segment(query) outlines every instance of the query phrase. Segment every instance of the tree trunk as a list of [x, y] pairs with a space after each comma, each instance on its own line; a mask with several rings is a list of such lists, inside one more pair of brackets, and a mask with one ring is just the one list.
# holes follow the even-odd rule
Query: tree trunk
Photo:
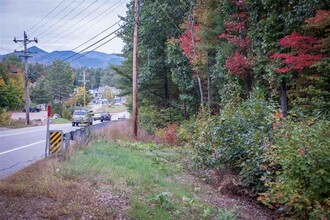
[[204, 108], [204, 104], [203, 89], [201, 79], [198, 72], [196, 74], [198, 82], [200, 94], [201, 103], [202, 111]]
[[284, 117], [286, 117], [287, 116], [288, 106], [287, 89], [286, 80], [283, 78], [280, 85], [280, 96], [281, 108], [283, 116]]
[[133, 42], [133, 133], [136, 138], [138, 135], [138, 39], [139, 19], [139, 0], [135, 0], [134, 2], [135, 4], [134, 16], [134, 21]]
[[[164, 95], [166, 103], [165, 102], [166, 107], [170, 107], [169, 101], [170, 101], [169, 85], [169, 81], [166, 68], [166, 64], [165, 63], [164, 76]], [[164, 55], [164, 60], [166, 59], [165, 56], [165, 52]]]
[[[194, 57], [196, 57], [197, 54], [196, 49], [195, 39], [193, 29], [194, 31], [194, 16], [193, 13], [190, 17], [191, 25], [191, 34], [193, 50]], [[196, 70], [196, 74], [199, 86], [200, 95], [201, 101], [201, 105], [203, 111], [204, 108], [204, 102], [203, 87], [199, 72], [197, 71]], [[193, 6], [191, 3], [191, 12], [193, 7]]]
[[209, 67], [208, 65], [207, 74], [207, 86], [208, 104], [209, 110], [211, 107], [211, 81]]
[[185, 121], [187, 118], [187, 108], [185, 100], [183, 103], [184, 107], [183, 105], [184, 109], [183, 115]]
[[252, 79], [250, 75], [250, 74], [243, 80], [246, 96], [246, 97], [250, 97], [249, 96], [252, 90]]

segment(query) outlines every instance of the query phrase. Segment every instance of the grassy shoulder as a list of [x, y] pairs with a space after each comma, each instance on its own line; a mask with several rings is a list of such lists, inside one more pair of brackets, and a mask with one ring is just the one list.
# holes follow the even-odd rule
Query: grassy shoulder
[[[0, 208], [7, 211], [0, 214], [0, 219], [7, 219], [19, 217], [34, 218], [47, 218], [60, 219], [64, 217], [70, 219], [84, 219], [88, 218], [97, 219], [235, 219], [234, 211], [217, 208], [205, 202], [202, 195], [206, 193], [195, 179], [184, 170], [184, 162], [188, 153], [186, 149], [174, 148], [165, 148], [150, 144], [123, 142], [110, 142], [102, 140], [74, 153], [72, 157], [64, 161], [54, 158], [38, 162], [10, 177], [0, 181]], [[4, 207], [4, 204], [11, 204], [11, 207]]]
[[128, 198], [126, 210], [126, 215], [132, 219], [204, 219], [220, 217], [219, 215], [225, 215], [233, 219], [235, 215], [229, 211], [218, 210], [203, 202], [198, 196], [199, 187], [192, 182], [184, 171], [182, 162], [183, 156], [187, 154], [184, 149], [161, 148], [151, 144], [115, 143], [109, 143], [101, 141], [88, 148], [86, 148], [75, 155], [71, 160], [66, 162], [61, 169], [60, 173], [63, 178], [78, 181], [85, 181], [92, 182], [97, 185], [101, 183], [111, 185], [112, 193], [122, 198]]
[[93, 141], [87, 146], [78, 146], [74, 143], [67, 149], [64, 157], [53, 157], [37, 162], [7, 178], [0, 180], [0, 210], [6, 210], [0, 213], [0, 219], [141, 219], [252, 219], [273, 219], [273, 213], [244, 197], [232, 197], [230, 185], [237, 185], [239, 181], [234, 178], [221, 177], [223, 184], [208, 185], [215, 180], [212, 171], [196, 176], [187, 167], [191, 167], [192, 148], [170, 147], [153, 144], [158, 142], [155, 137], [141, 131], [139, 133], [139, 143], [136, 138], [131, 136], [132, 128], [128, 121], [119, 121], [95, 133]]

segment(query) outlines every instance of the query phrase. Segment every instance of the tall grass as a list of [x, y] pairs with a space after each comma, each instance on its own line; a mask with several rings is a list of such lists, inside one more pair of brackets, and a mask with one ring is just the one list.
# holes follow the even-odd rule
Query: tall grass
[[185, 175], [182, 164], [180, 162], [186, 154], [182, 149], [161, 148], [153, 144], [147, 144], [123, 142], [119, 143], [110, 143], [106, 141], [101, 141], [79, 152], [69, 161], [66, 161], [60, 172], [62, 177], [68, 180], [85, 181], [92, 182], [95, 186], [100, 186], [104, 184], [111, 185], [112, 192], [122, 198], [128, 198], [128, 216], [133, 219], [187, 219], [191, 218], [196, 219], [203, 219], [217, 216], [217, 211], [200, 201], [195, 193], [194, 183], [183, 181]]

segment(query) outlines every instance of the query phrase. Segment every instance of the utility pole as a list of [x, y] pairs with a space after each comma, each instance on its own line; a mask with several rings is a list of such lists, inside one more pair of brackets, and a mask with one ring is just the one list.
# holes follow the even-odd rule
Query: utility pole
[[32, 40], [28, 40], [30, 39], [27, 37], [25, 30], [24, 33], [24, 39], [22, 40], [18, 40], [17, 41], [16, 36], [13, 41], [16, 43], [21, 42], [23, 42], [24, 48], [24, 50], [22, 51], [16, 51], [15, 49], [15, 52], [21, 52], [25, 55], [20, 55], [20, 57], [24, 57], [25, 67], [25, 102], [26, 120], [26, 124], [28, 124], [30, 123], [29, 116], [30, 95], [29, 94], [29, 85], [28, 66], [28, 58], [31, 57], [29, 54], [32, 53], [27, 50], [27, 44], [34, 42], [38, 43], [37, 37]]
[[133, 124], [134, 136], [137, 137], [138, 133], [138, 38], [139, 18], [139, 0], [135, 0], [135, 7], [134, 24], [133, 43]]
[[86, 106], [86, 82], [89, 82], [89, 80], [86, 80], [85, 76], [86, 74], [84, 69], [83, 72], [83, 80], [78, 80], [81, 82], [83, 82], [84, 86], [84, 109]]

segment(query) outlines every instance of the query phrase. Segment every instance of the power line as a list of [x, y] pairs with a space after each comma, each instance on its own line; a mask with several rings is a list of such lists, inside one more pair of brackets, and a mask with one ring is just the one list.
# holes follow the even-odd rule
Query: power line
[[38, 25], [44, 20], [54, 11], [66, 0], [62, 0], [58, 5], [45, 16], [38, 22], [29, 29], [26, 31], [28, 32]]
[[[61, 38], [58, 40], [60, 40], [72, 34], [88, 24], [90, 24], [86, 29], [84, 29], [76, 35], [75, 35], [74, 39], [75, 38], [79, 35], [84, 33], [85, 30], [93, 25], [92, 21], [97, 18], [99, 17], [101, 17], [96, 21], [94, 23], [96, 23], [100, 21], [110, 13], [114, 11], [116, 9], [122, 4], [126, 1], [124, 0], [120, 0], [113, 5], [101, 13], [99, 14], [88, 22], [80, 27], [72, 31]], [[109, 9], [113, 8], [111, 11], [104, 15], [104, 13], [109, 10], [111, 10]], [[71, 42], [72, 41], [69, 41], [67, 42], [64, 43], [67, 44]], [[51, 42], [54, 43], [58, 41], [56, 41]], [[112, 7], [116, 6], [115, 8]], [[65, 44], [60, 45], [61, 46]], [[103, 15], [105, 16], [101, 16]]]
[[[80, 53], [85, 50], [100, 42], [101, 41], [114, 33], [125, 27], [128, 24], [126, 24], [117, 29], [116, 30], [105, 37], [101, 39], [93, 44], [84, 49], [76, 54], [73, 55], [69, 57], [62, 61], [65, 61], [75, 56], [79, 55], [79, 53]], [[84, 56], [85, 56], [90, 53], [106, 44], [111, 41], [117, 37], [119, 36], [115, 36], [105, 42], [98, 46], [92, 50], [80, 55], [80, 56], [70, 62], [74, 62]], [[117, 23], [120, 22], [119, 20]], [[95, 35], [94, 39], [96, 37]], [[139, 13], [140, 15], [140, 10]], [[156, 14], [155, 15], [156, 17]]]
[[[115, 33], [119, 30], [125, 26], [123, 26], [119, 28], [107, 35], [94, 43], [87, 47], [81, 50], [77, 53], [73, 55], [72, 55], [69, 57], [61, 61], [65, 61], [70, 59], [75, 56], [76, 56], [82, 52], [93, 46], [107, 38]], [[102, 45], [104, 45], [103, 43]]]
[[[182, 32], [180, 28], [178, 28], [178, 27], [173, 20], [168, 14], [163, 7], [160, 8], [163, 10], [163, 11], [167, 16], [171, 22], [180, 33], [182, 34]], [[158, 1], [155, 2], [158, 2], [159, 6], [162, 6]]]
[[80, 56], [72, 61], [70, 62], [74, 62], [84, 56], [85, 56], [90, 53], [101, 47], [111, 41], [117, 37], [119, 36], [114, 36], [114, 37], [105, 42], [92, 50], [80, 55]]
[[66, 14], [61, 18], [54, 24], [48, 28], [43, 32], [40, 35], [39, 33], [39, 38], [41, 38], [46, 35], [47, 31], [54, 29], [54, 26], [56, 30], [56, 25], [69, 15], [74, 11], [87, 0], [82, 0], [77, 6], [73, 8]]
[[[70, 1], [72, 2], [64, 8], [55, 15], [50, 19], [49, 20], [49, 21], [53, 20], [53, 19], [64, 11], [77, 0], [72, 0], [74, 1]], [[39, 29], [43, 27], [48, 23], [50, 22], [47, 22], [45, 23], [38, 28], [29, 34], [32, 34], [36, 33]]]
[[[112, 25], [96, 35], [90, 39], [81, 44], [71, 50], [73, 51], [85, 44], [89, 42], [99, 36], [103, 33], [105, 32], [116, 25], [117, 23], [118, 25], [120, 21], [118, 21]], [[59, 59], [65, 56], [66, 55], [62, 55], [62, 56], [55, 58], [58, 59]]]
[[[101, 5], [88, 14], [83, 18], [79, 20], [75, 23], [66, 29], [67, 30], [62, 31], [60, 35], [61, 35], [71, 28], [73, 27], [89, 16], [95, 12], [97, 10], [102, 7], [111, 0], [108, 0]], [[51, 38], [47, 41], [43, 41], [45, 42], [42, 44], [47, 44], [45, 43], [51, 42], [51, 43], [53, 42], [51, 41], [55, 39]], [[64, 38], [63, 36], [60, 40]]]

